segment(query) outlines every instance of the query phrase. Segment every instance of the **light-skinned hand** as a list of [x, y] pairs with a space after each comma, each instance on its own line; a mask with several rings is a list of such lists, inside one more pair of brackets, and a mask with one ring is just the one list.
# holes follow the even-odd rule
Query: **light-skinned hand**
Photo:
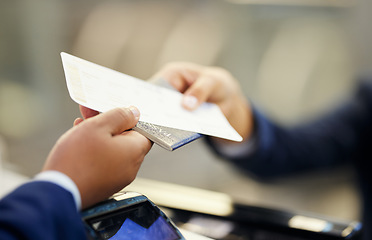
[[219, 106], [229, 122], [241, 136], [245, 139], [250, 137], [253, 127], [253, 119], [250, 105], [242, 93], [240, 86], [236, 79], [226, 70], [218, 67], [208, 67], [186, 62], [174, 62], [166, 65], [150, 79], [154, 80], [159, 79], [164, 79], [170, 83], [175, 88], [185, 95], [182, 103], [183, 107], [189, 110], [194, 110], [204, 102], [209, 102], [217, 104]]

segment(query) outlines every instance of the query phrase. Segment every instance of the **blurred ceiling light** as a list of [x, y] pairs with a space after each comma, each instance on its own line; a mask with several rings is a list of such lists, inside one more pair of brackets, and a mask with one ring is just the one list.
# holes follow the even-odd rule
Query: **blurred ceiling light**
[[275, 5], [296, 6], [310, 6], [315, 7], [313, 6], [326, 7], [348, 7], [353, 6], [356, 2], [356, 0], [227, 0], [225, 1], [238, 4], [242, 4], [263, 5]]
[[146, 196], [157, 205], [167, 207], [215, 215], [220, 216], [229, 216], [233, 211], [233, 201], [228, 195], [221, 193], [185, 186], [169, 183], [145, 179], [137, 178], [133, 183], [126, 187], [123, 191], [131, 191], [138, 192]]
[[298, 215], [295, 215], [289, 220], [288, 225], [293, 228], [311, 231], [316, 232], [327, 232], [327, 229], [331, 229], [332, 228], [327, 221], [320, 219]]

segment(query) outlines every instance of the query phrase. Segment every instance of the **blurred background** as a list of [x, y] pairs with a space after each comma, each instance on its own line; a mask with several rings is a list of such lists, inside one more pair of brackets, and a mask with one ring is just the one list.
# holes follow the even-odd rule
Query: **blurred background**
[[[142, 79], [147, 79], [167, 62], [179, 60], [223, 67], [229, 70], [240, 82], [246, 95], [268, 115], [278, 122], [289, 125], [313, 118], [326, 111], [349, 95], [355, 84], [353, 53], [349, 37], [349, 15], [355, 3], [351, 0], [186, 0], [32, 0], [2, 0], [0, 4], [0, 136], [1, 162], [3, 170], [0, 180], [0, 188], [5, 188], [5, 182], [15, 183], [31, 177], [39, 171], [48, 153], [60, 135], [72, 126], [73, 120], [80, 115], [77, 106], [70, 98], [67, 91], [59, 52], [64, 51], [88, 60]], [[337, 218], [353, 220], [359, 220], [359, 196], [355, 187], [353, 171], [347, 166], [327, 172], [318, 172], [285, 178], [270, 182], [261, 182], [240, 172], [225, 161], [214, 156], [201, 139], [173, 152], [169, 152], [155, 145], [145, 161], [139, 173], [139, 177], [201, 188], [226, 193], [238, 201], [249, 204], [294, 210], [309, 211]]]

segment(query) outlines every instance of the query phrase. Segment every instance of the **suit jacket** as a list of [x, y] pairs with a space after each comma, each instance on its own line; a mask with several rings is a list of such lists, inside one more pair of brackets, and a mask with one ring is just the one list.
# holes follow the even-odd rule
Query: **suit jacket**
[[[353, 96], [335, 110], [318, 119], [293, 127], [284, 127], [276, 124], [268, 119], [256, 109], [254, 109], [256, 146], [253, 153], [235, 157], [230, 159], [236, 166], [250, 173], [262, 178], [269, 178], [296, 173], [309, 170], [330, 168], [343, 163], [351, 163], [357, 169], [363, 200], [363, 222], [365, 234], [365, 239], [372, 239], [371, 231], [372, 227], [372, 170], [369, 163], [372, 159], [372, 82], [362, 80]], [[208, 140], [215, 152], [221, 155], [224, 155], [212, 141]]]
[[24, 184], [0, 200], [0, 239], [5, 240], [25, 239], [46, 240], [60, 239], [65, 240], [86, 239], [84, 228], [80, 215], [76, 208], [72, 194], [61, 187], [52, 183], [39, 181], [35, 181]]

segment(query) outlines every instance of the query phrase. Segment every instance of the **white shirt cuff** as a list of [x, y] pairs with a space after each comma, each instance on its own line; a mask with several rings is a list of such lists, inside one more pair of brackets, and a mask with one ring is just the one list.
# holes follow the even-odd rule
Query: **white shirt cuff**
[[58, 171], [45, 171], [38, 174], [34, 177], [34, 181], [45, 181], [53, 183], [61, 187], [70, 192], [73, 196], [77, 209], [78, 210], [82, 209], [81, 208], [81, 197], [78, 188], [74, 182], [66, 175], [65, 174]]

